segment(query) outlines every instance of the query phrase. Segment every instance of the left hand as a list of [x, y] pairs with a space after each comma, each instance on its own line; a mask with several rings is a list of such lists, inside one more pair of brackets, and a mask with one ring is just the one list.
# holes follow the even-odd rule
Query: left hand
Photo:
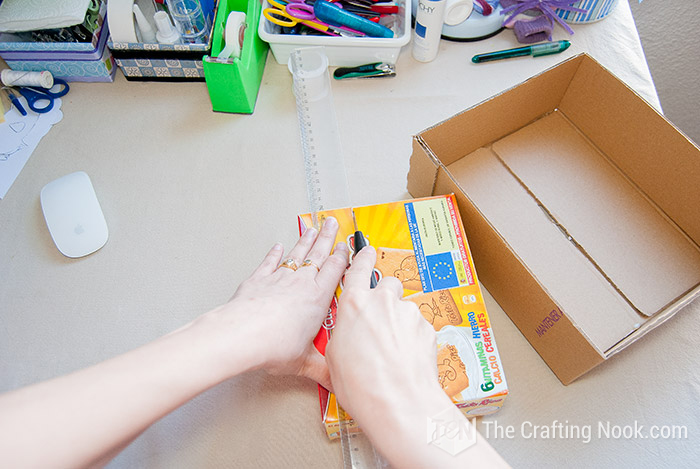
[[[271, 249], [251, 276], [240, 285], [229, 303], [214, 310], [211, 314], [223, 316], [219, 327], [246, 327], [251, 343], [246, 345], [255, 356], [256, 366], [274, 374], [294, 374], [308, 377], [325, 386], [330, 386], [330, 380], [325, 358], [314, 348], [313, 341], [325, 318], [336, 287], [345, 271], [348, 261], [348, 247], [343, 243], [338, 243], [332, 255], [330, 253], [339, 227], [335, 218], [328, 217], [319, 232], [309, 227], [284, 259], [292, 259], [297, 266], [296, 270], [279, 264], [283, 258], [283, 247], [278, 244]], [[307, 265], [301, 265], [307, 258], [311, 263]]]
[[[348, 248], [342, 243], [329, 255], [339, 227], [336, 220], [327, 219], [320, 233], [309, 228], [288, 255], [299, 267], [295, 270], [279, 266], [284, 251], [281, 245], [274, 246], [250, 277], [242, 283], [229, 302], [206, 313], [176, 331], [124, 354], [82, 370], [38, 384], [0, 395], [0, 467], [85, 467], [102, 466], [153, 423], [182, 404], [222, 381], [252, 369], [261, 368], [271, 372], [304, 375], [329, 386], [328, 371], [324, 360], [311, 343], [326, 316], [334, 291], [347, 266]], [[302, 266], [302, 262], [307, 259], [312, 263]]]

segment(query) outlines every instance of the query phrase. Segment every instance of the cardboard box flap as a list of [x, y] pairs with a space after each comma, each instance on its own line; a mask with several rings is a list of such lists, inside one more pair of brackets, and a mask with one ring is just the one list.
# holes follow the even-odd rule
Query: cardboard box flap
[[650, 198], [694, 240], [700, 246], [700, 218], [697, 211], [700, 206], [700, 162], [697, 146], [625, 84], [588, 56], [583, 56], [581, 65], [559, 107], [593, 143], [619, 167]]
[[410, 163], [411, 169], [407, 176], [407, 190], [415, 197], [424, 197], [433, 195], [433, 189], [438, 167], [440, 164], [435, 155], [431, 153], [429, 148], [426, 147], [420, 137], [415, 137], [412, 142], [413, 151], [411, 157]]
[[661, 311], [700, 283], [700, 250], [673, 224], [579, 132], [561, 112], [554, 112], [493, 144], [493, 149], [526, 189], [545, 209], [589, 261], [592, 269], [599, 269], [612, 285], [637, 311], [649, 316]]
[[[556, 67], [533, 77], [520, 85], [485, 101], [421, 133], [420, 136], [434, 153], [440, 155], [440, 160], [443, 164], [448, 165], [469, 153], [520, 128], [556, 107], [565, 94], [571, 80], [575, 74], [582, 58], [580, 56], [568, 60]], [[512, 101], [499, 98], [505, 94], [517, 101], [516, 112]]]
[[468, 192], [470, 198], [517, 255], [552, 298], [556, 298], [561, 310], [588, 339], [602, 355], [607, 350], [638, 327], [643, 319], [622, 299], [606, 279], [589, 261], [562, 233], [525, 189], [489, 148], [482, 148], [447, 167], [452, 177]]
[[491, 284], [490, 291], [524, 335], [563, 383], [568, 384], [604, 360], [605, 356], [594, 347], [542, 287], [523, 263], [489, 222], [447, 170], [441, 166], [436, 179], [435, 192], [441, 194], [454, 193], [458, 202], [460, 214], [469, 237], [480, 248], [473, 253], [475, 265], [479, 269], [480, 277]]

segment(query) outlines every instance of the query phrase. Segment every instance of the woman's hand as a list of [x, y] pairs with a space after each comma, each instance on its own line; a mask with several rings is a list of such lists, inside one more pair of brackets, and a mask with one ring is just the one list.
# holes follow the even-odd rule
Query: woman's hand
[[283, 247], [278, 244], [272, 248], [252, 275], [240, 285], [229, 303], [218, 308], [206, 315], [217, 319], [216, 327], [225, 332], [235, 328], [244, 328], [251, 340], [247, 344], [256, 367], [275, 374], [294, 374], [308, 377], [326, 386], [331, 386], [325, 359], [315, 348], [312, 342], [327, 314], [335, 289], [347, 267], [348, 249], [344, 243], [339, 242], [331, 256], [331, 252], [338, 228], [338, 222], [333, 218], [326, 218], [319, 234], [314, 228], [308, 228], [284, 259], [293, 261], [286, 267], [283, 261]]
[[[272, 372], [304, 375], [328, 385], [327, 366], [311, 342], [324, 320], [334, 291], [347, 266], [348, 249], [344, 244], [337, 247], [333, 255], [329, 256], [339, 224], [333, 219], [327, 219], [320, 234], [310, 228], [287, 255], [299, 266], [297, 270], [279, 266], [284, 251], [280, 245], [274, 246], [251, 277], [240, 285], [230, 302], [207, 313], [177, 330], [146, 345], [83, 370], [0, 395], [0, 467], [90, 467], [104, 465], [151, 424], [197, 395], [223, 381], [251, 369], [262, 368]], [[307, 258], [311, 262], [301, 266]]]
[[436, 416], [467, 428], [470, 424], [437, 382], [437, 351], [435, 331], [422, 316], [414, 303], [402, 300], [402, 288], [397, 278], [384, 278], [375, 289], [370, 289], [369, 281], [376, 259], [376, 251], [371, 247], [366, 247], [357, 254], [345, 276], [344, 289], [339, 302], [336, 325], [331, 339], [326, 349], [326, 355], [335, 392], [340, 404], [356, 420], [375, 446], [394, 467], [507, 467], [507, 465], [477, 432], [475, 444], [466, 450], [454, 455], [426, 442], [428, 422]]
[[402, 286], [396, 278], [384, 277], [375, 289], [370, 289], [369, 281], [376, 259], [376, 251], [370, 246], [358, 253], [345, 277], [344, 290], [339, 302], [336, 326], [326, 351], [326, 355], [335, 392], [341, 405], [368, 430], [374, 425], [374, 421], [387, 417], [376, 409], [386, 408], [402, 400], [402, 396], [418, 394], [425, 397], [442, 393], [437, 380], [437, 349], [434, 329], [425, 320], [414, 303], [402, 300]]

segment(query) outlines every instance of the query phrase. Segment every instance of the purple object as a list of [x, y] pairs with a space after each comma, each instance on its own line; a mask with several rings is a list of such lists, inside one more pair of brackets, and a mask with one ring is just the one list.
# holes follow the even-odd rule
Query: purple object
[[314, 11], [313, 6], [305, 3], [301, 0], [291, 0], [286, 6], [286, 11], [291, 15], [297, 18], [307, 20], [314, 20], [316, 17]]
[[513, 26], [513, 30], [519, 43], [527, 44], [539, 42], [547, 40], [552, 41], [552, 32], [554, 25], [553, 21], [548, 16], [540, 15], [531, 19], [522, 19], [515, 22]]
[[504, 8], [501, 12], [502, 15], [510, 15], [504, 20], [504, 24], [508, 23], [511, 19], [528, 10], [539, 10], [547, 17], [556, 22], [566, 30], [571, 36], [574, 32], [569, 25], [564, 22], [554, 11], [556, 9], [586, 14], [587, 10], [571, 6], [579, 0], [518, 0], [506, 7], [504, 4], [512, 3], [508, 1], [501, 0], [501, 3]]

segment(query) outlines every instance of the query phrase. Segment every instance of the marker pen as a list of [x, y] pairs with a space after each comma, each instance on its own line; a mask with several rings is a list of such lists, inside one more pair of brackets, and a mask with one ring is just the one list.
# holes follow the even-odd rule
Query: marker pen
[[568, 49], [571, 44], [569, 40], [563, 40], [559, 41], [542, 43], [511, 49], [497, 51], [483, 54], [479, 54], [472, 57], [472, 63], [480, 63], [517, 57], [530, 55], [535, 57], [560, 53]]
[[422, 62], [430, 62], [437, 56], [444, 19], [446, 7], [446, 0], [419, 0], [417, 8], [416, 17], [415, 29], [413, 37], [413, 45], [412, 54], [415, 59]]

